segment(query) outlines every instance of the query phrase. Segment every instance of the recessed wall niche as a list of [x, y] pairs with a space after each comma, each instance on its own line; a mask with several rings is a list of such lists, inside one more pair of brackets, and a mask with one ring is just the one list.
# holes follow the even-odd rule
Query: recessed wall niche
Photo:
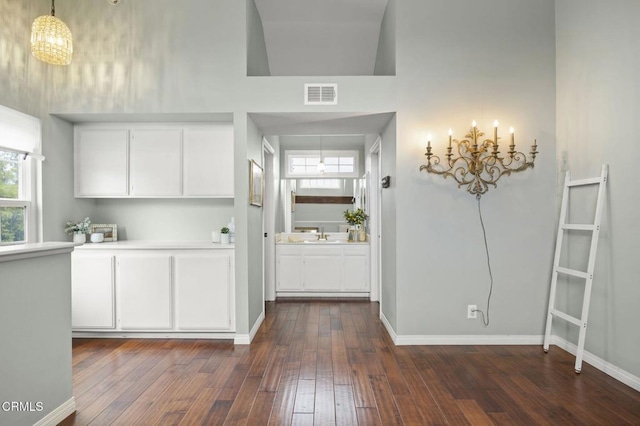
[[339, 0], [247, 0], [247, 76], [354, 76], [395, 75], [395, 0], [354, 0], [346, 2]]

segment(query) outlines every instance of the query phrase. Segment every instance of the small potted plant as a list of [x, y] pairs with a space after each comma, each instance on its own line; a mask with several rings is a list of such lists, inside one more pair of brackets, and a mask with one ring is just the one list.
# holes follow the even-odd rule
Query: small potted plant
[[345, 219], [351, 226], [353, 232], [350, 232], [349, 239], [351, 241], [366, 241], [366, 235], [364, 229], [362, 229], [362, 225], [368, 217], [363, 209], [359, 208], [352, 211], [346, 209], [343, 213]]
[[222, 227], [220, 231], [221, 237], [221, 244], [229, 244], [230, 242], [230, 237], [229, 233], [230, 231], [228, 227]]
[[73, 241], [76, 243], [86, 243], [86, 235], [89, 231], [91, 221], [87, 216], [84, 220], [77, 222], [69, 221], [66, 223], [65, 232], [70, 235], [73, 235]]

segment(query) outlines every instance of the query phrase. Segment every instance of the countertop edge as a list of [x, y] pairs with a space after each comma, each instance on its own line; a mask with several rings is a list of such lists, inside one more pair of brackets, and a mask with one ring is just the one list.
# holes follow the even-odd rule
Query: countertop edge
[[324, 243], [312, 242], [306, 243], [302, 241], [300, 242], [276, 242], [276, 245], [282, 245], [303, 246], [307, 247], [316, 246], [322, 247], [331, 246], [339, 246], [370, 245], [370, 242], [338, 242]]
[[81, 251], [106, 250], [219, 250], [223, 249], [230, 250], [235, 250], [235, 244], [226, 244], [214, 243], [210, 241], [168, 241], [146, 240], [123, 240], [125, 241], [94, 243], [85, 243], [75, 249]]
[[0, 262], [5, 262], [53, 255], [72, 252], [80, 244], [69, 242], [45, 242], [41, 243], [32, 243], [12, 245], [0, 247]]

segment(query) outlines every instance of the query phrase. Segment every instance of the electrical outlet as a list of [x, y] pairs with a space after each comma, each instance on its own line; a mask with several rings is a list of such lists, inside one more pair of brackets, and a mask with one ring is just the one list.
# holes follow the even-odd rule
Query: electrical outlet
[[467, 318], [470, 319], [477, 319], [477, 305], [468, 305], [467, 310]]

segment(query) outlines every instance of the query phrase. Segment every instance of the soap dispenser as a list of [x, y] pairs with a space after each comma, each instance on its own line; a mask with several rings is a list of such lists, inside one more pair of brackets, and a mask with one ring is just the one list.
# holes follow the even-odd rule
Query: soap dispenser
[[230, 243], [235, 243], [235, 224], [234, 217], [232, 217], [230, 222], [229, 222], [227, 227], [229, 228], [229, 237]]

